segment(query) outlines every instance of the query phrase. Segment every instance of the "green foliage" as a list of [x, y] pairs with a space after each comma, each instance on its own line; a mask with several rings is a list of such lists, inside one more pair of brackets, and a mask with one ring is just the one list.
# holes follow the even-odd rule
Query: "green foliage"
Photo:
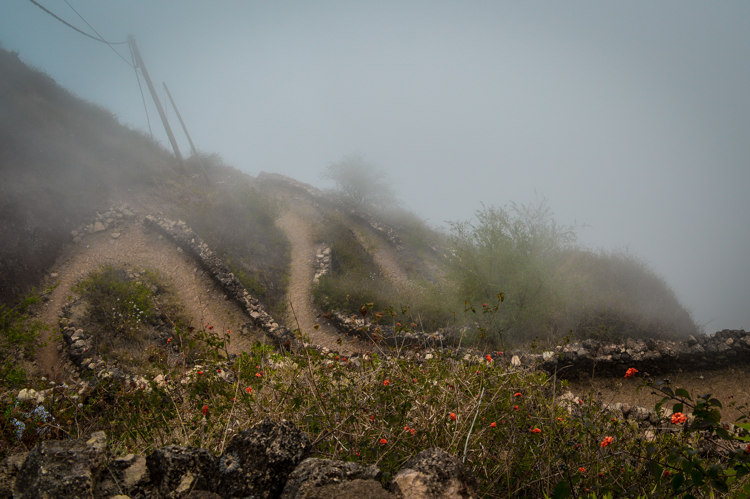
[[574, 242], [574, 235], [571, 229], [558, 226], [552, 217], [550, 209], [543, 202], [535, 206], [521, 206], [513, 204], [508, 208], [484, 208], [476, 213], [476, 222], [453, 223], [452, 228], [449, 277], [455, 282], [458, 295], [471, 302], [488, 301], [501, 292], [505, 294], [505, 302], [499, 330], [504, 332], [505, 336], [516, 342], [537, 335], [546, 335], [555, 329], [559, 312], [563, 307], [563, 296], [556, 280], [555, 267], [560, 254]]
[[141, 280], [136, 280], [130, 276], [126, 270], [108, 265], [94, 272], [75, 286], [74, 290], [83, 296], [87, 302], [87, 312], [89, 319], [117, 335], [133, 338], [146, 325], [152, 322], [156, 317], [153, 306], [153, 299], [156, 286], [155, 277], [150, 274], [144, 274]]
[[16, 388], [24, 385], [27, 377], [23, 362], [32, 358], [36, 350], [39, 334], [44, 325], [38, 320], [32, 318], [31, 311], [41, 298], [35, 292], [28, 295], [13, 306], [0, 303], [0, 363], [0, 388]]
[[656, 337], [673, 339], [696, 333], [697, 329], [688, 312], [680, 305], [671, 289], [641, 262], [626, 254], [598, 254], [574, 247], [575, 237], [572, 228], [558, 226], [544, 202], [534, 206], [512, 205], [508, 208], [484, 208], [477, 213], [476, 222], [453, 223], [448, 277], [455, 284], [457, 296], [470, 303], [483, 302], [494, 303], [494, 297], [501, 291], [505, 298], [493, 331], [485, 331], [484, 336], [497, 345], [522, 343], [538, 338], [548, 343], [555, 343], [571, 331], [575, 337], [615, 340], [631, 337]]

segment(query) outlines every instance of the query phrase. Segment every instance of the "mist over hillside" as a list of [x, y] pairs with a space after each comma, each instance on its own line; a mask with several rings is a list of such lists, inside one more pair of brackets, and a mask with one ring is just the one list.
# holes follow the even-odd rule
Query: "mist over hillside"
[[[377, 168], [356, 157], [345, 157], [326, 172], [337, 184], [337, 190], [326, 193], [281, 177], [250, 177], [224, 165], [218, 156], [193, 157], [181, 166], [168, 152], [144, 135], [119, 124], [111, 113], [72, 96], [44, 74], [27, 67], [12, 53], [0, 51], [2, 170], [2, 269], [2, 301], [9, 303], [39, 283], [46, 270], [73, 241], [73, 232], [97, 212], [119, 203], [130, 203], [144, 212], [160, 212], [185, 220], [222, 256], [245, 286], [281, 315], [287, 312], [288, 268], [291, 248], [275, 220], [295, 206], [308, 206], [302, 216], [316, 243], [332, 248], [332, 269], [311, 290], [317, 307], [325, 312], [335, 309], [355, 313], [367, 302], [379, 310], [402, 309], [403, 320], [430, 329], [449, 327], [474, 341], [487, 341], [498, 345], [540, 339], [554, 342], [569, 334], [585, 337], [678, 337], [696, 333], [696, 326], [664, 281], [633, 256], [591, 252], [577, 247], [574, 228], [560, 227], [548, 205], [520, 206], [513, 204], [479, 210], [476, 219], [455, 224], [447, 234], [429, 228], [418, 218], [398, 206]], [[474, 314], [493, 308], [496, 318], [483, 326]]]

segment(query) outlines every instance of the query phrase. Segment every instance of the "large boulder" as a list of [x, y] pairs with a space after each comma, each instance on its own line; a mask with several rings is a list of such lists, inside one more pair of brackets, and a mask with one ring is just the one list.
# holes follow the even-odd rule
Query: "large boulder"
[[90, 497], [94, 496], [96, 483], [99, 477], [106, 468], [106, 437], [104, 432], [95, 432], [89, 440], [54, 440], [42, 442], [31, 450], [17, 474], [14, 490], [14, 497], [25, 498]]
[[185, 497], [190, 491], [213, 491], [216, 479], [217, 459], [208, 451], [204, 449], [184, 447], [171, 445], [154, 450], [146, 459], [146, 464], [152, 489], [159, 497]]
[[253, 427], [234, 436], [218, 461], [216, 491], [224, 496], [233, 497], [251, 496], [264, 498], [277, 497], [281, 494], [289, 475], [309, 454], [311, 445], [306, 435], [293, 424], [287, 421], [274, 422], [268, 418]]
[[477, 497], [477, 482], [470, 470], [458, 459], [439, 448], [432, 448], [423, 451], [406, 462], [401, 468], [394, 478], [391, 485], [392, 490], [399, 495], [406, 498], [453, 498], [460, 497], [464, 498]]
[[314, 458], [307, 458], [289, 476], [281, 497], [281, 499], [343, 497], [392, 498], [392, 494], [385, 490], [379, 481], [382, 472], [374, 465], [363, 466], [356, 463]]

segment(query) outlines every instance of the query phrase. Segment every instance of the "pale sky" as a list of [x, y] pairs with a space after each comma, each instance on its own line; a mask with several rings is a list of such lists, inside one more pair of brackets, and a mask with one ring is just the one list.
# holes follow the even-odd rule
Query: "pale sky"
[[[405, 206], [438, 228], [447, 221], [468, 220], [482, 203], [495, 206], [546, 198], [560, 224], [577, 224], [581, 244], [591, 249], [624, 250], [642, 259], [676, 291], [678, 297], [707, 332], [750, 326], [750, 1], [568, 1], [340, 1], [36, 0], [72, 24], [91, 33], [71, 5], [107, 40], [120, 41], [133, 33], [155, 84], [167, 82], [200, 151], [220, 154], [227, 163], [254, 175], [261, 171], [278, 172], [321, 187], [329, 186], [320, 176], [328, 164], [355, 153], [387, 172]], [[108, 108], [125, 124], [149, 132], [134, 71], [107, 46], [80, 35], [26, 0], [5, 0], [0, 17], [0, 44], [81, 97]], [[156, 138], [167, 144], [151, 102], [148, 113]], [[116, 46], [123, 56], [130, 57], [126, 46]], [[177, 133], [184, 153], [188, 143]]]

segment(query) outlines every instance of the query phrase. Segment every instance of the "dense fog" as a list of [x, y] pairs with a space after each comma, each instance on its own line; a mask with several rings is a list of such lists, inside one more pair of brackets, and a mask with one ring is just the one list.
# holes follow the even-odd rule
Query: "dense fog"
[[[57, 19], [30, 1], [7, 3], [0, 18], [0, 44], [77, 95], [110, 110], [122, 122], [169, 145], [142, 79], [136, 77], [127, 44], [108, 45], [81, 35], [62, 20], [96, 37], [119, 43], [132, 33], [163, 101], [166, 82], [197, 147], [252, 175], [269, 170], [320, 186], [333, 185], [324, 175], [330, 166], [354, 154], [375, 167], [402, 205], [438, 228], [471, 219], [481, 207], [546, 201], [560, 225], [576, 227], [579, 242], [592, 250], [627, 251], [642, 260], [668, 284], [704, 329], [750, 328], [750, 196], [750, 102], [749, 98], [750, 6], [747, 2], [631, 2], [618, 4], [538, 2], [245, 2], [241, 1], [119, 2], [39, 0]], [[189, 155], [188, 141], [177, 131], [179, 147]], [[174, 111], [167, 106], [168, 119], [179, 129]]]

